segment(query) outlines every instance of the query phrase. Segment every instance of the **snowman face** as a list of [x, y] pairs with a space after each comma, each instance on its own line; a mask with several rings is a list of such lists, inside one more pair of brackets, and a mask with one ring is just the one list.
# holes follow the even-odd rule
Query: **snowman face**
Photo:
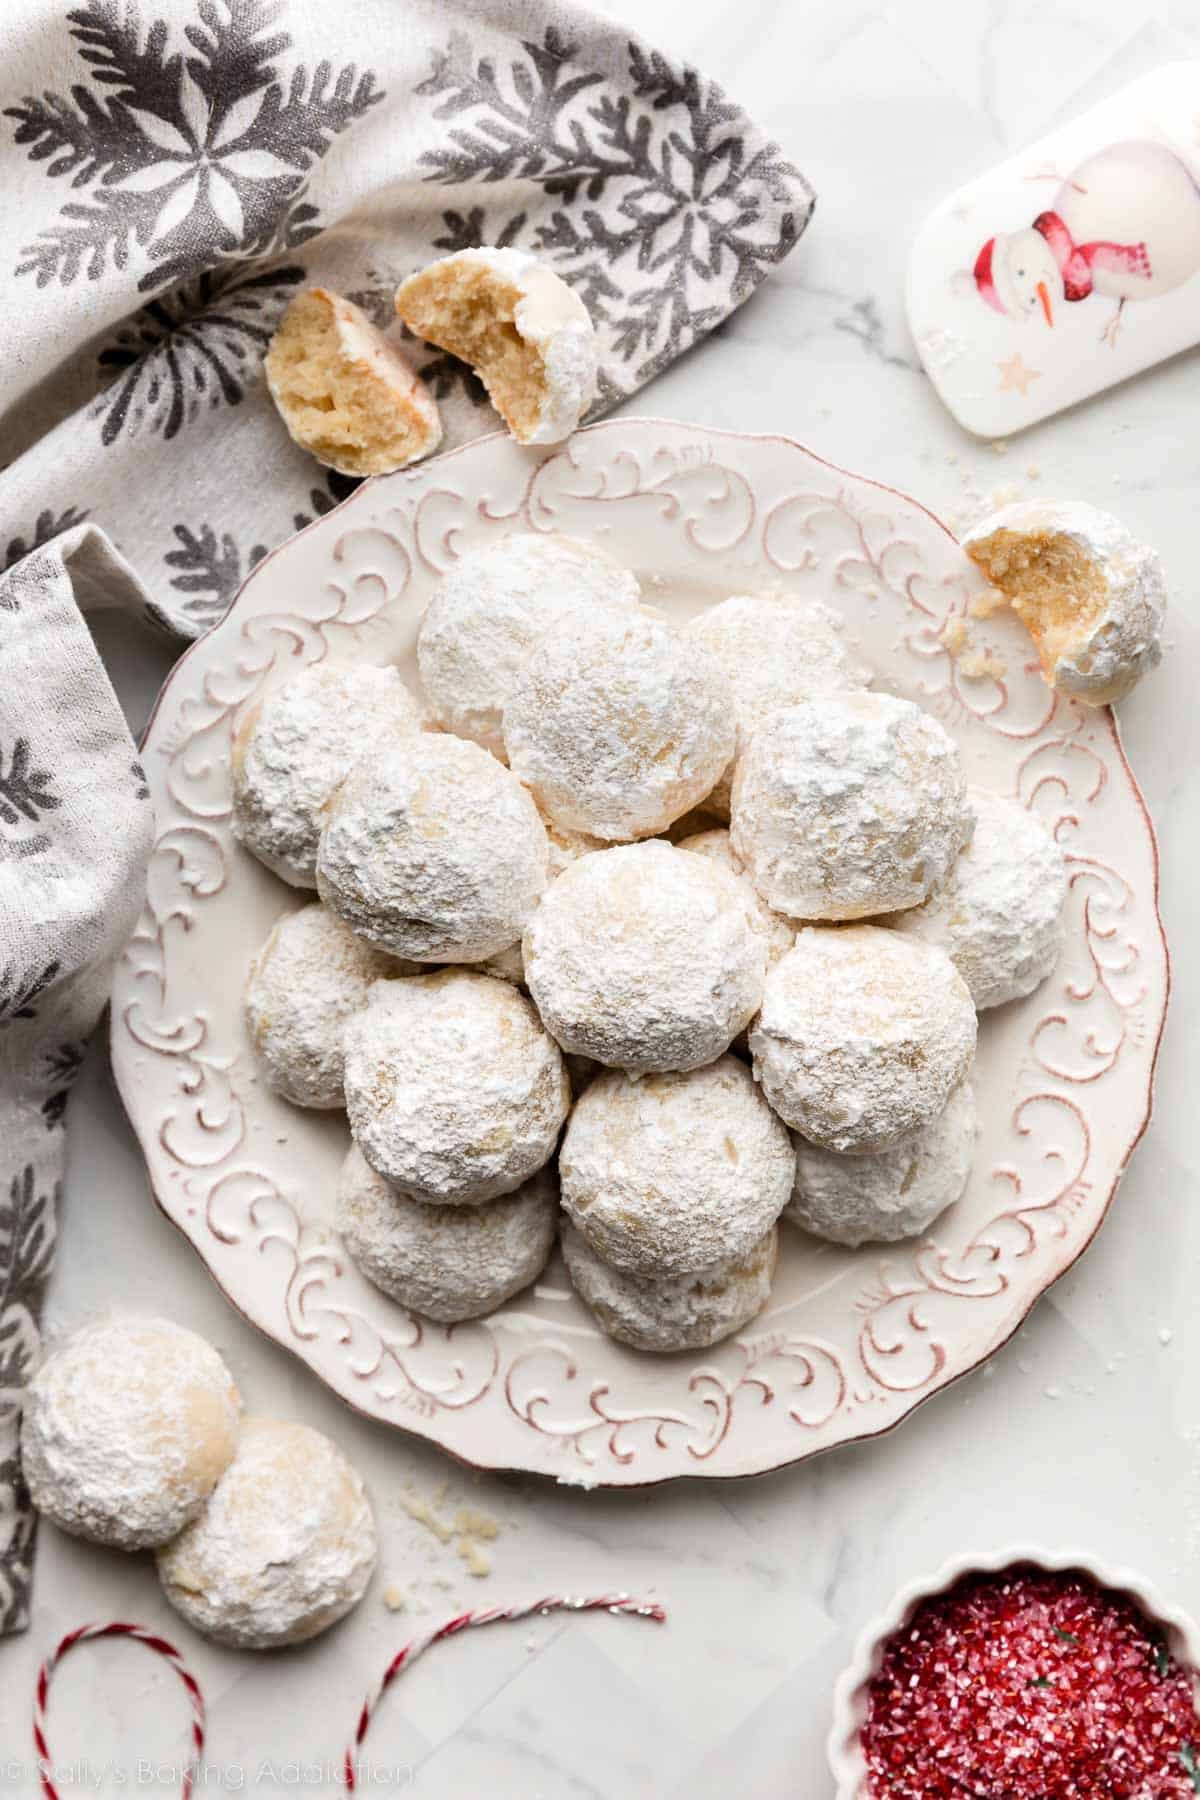
[[996, 283], [1007, 312], [1021, 320], [1040, 315], [1050, 327], [1054, 324], [1053, 308], [1055, 299], [1061, 300], [1063, 293], [1062, 278], [1050, 246], [1039, 232], [1028, 229], [1010, 234], [997, 245], [999, 267], [996, 271]]

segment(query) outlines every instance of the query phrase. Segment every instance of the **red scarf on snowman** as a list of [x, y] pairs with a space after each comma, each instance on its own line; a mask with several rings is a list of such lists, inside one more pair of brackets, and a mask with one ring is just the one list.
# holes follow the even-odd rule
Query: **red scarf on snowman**
[[[1086, 298], [1093, 292], [1093, 271], [1099, 269], [1151, 278], [1151, 265], [1144, 242], [1128, 245], [1099, 241], [1076, 245], [1063, 219], [1053, 211], [1046, 211], [1034, 220], [1032, 228], [1042, 236], [1049, 246], [1060, 271], [1066, 301], [1078, 301]], [[983, 247], [974, 267], [974, 276], [981, 295], [994, 309], [1002, 313], [1006, 310], [993, 279], [992, 258], [996, 240], [992, 237]]]
[[1100, 241], [1076, 246], [1066, 225], [1057, 213], [1048, 210], [1034, 220], [1033, 229], [1039, 232], [1048, 244], [1062, 273], [1065, 300], [1073, 301], [1085, 298], [1093, 291], [1093, 269], [1144, 276], [1148, 280], [1152, 271], [1144, 242], [1128, 245]]

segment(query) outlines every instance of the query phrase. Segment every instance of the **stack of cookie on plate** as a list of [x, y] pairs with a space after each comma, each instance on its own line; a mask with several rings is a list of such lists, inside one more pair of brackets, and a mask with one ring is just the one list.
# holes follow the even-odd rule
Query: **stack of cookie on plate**
[[419, 696], [394, 668], [323, 662], [268, 690], [241, 722], [233, 750], [234, 828], [244, 845], [311, 902], [282, 916], [254, 960], [245, 999], [249, 1035], [271, 1088], [297, 1105], [347, 1109], [353, 1140], [337, 1193], [337, 1229], [363, 1274], [407, 1308], [444, 1324], [490, 1313], [538, 1277], [558, 1235], [574, 1286], [606, 1332], [642, 1350], [706, 1347], [744, 1325], [769, 1299], [781, 1219], [841, 1245], [919, 1234], [964, 1191], [976, 1132], [970, 1077], [979, 1010], [1029, 994], [1060, 955], [1067, 881], [1062, 855], [1039, 820], [1014, 800], [967, 787], [957, 748], [940, 723], [909, 700], [873, 689], [828, 608], [783, 594], [733, 595], [674, 628], [643, 602], [637, 579], [596, 546], [549, 534], [514, 535], [460, 558], [433, 597], [418, 635]]

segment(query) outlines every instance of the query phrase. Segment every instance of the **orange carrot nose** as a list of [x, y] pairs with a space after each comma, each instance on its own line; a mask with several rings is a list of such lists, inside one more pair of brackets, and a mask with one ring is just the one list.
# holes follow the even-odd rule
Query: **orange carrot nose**
[[1054, 322], [1051, 302], [1046, 282], [1038, 282], [1036, 286], [1036, 292], [1040, 301], [1043, 312], [1047, 325], [1052, 327]]

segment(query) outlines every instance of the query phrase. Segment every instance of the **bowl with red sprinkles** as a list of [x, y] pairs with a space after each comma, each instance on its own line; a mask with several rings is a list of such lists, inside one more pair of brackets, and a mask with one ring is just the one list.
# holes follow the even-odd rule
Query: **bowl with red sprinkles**
[[1129, 1569], [1109, 1569], [1087, 1554], [1020, 1548], [954, 1559], [934, 1579], [905, 1587], [884, 1617], [867, 1629], [837, 1687], [829, 1751], [838, 1800], [1194, 1800], [1200, 1793], [1200, 1638], [1192, 1621]]

